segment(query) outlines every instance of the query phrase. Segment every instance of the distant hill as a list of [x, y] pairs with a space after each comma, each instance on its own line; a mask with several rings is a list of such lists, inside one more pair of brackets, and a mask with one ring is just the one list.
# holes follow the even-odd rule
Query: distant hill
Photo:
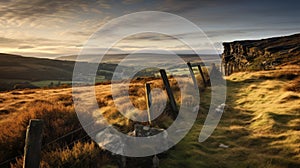
[[[89, 62], [98, 62], [99, 55], [95, 54], [90, 54], [82, 56], [79, 59], [78, 55], [74, 55], [62, 56], [56, 58], [56, 60], [68, 61], [72, 61]], [[129, 54], [108, 54], [106, 55], [105, 55], [101, 61], [101, 62], [110, 63], [116, 63], [118, 62], [127, 56]]]
[[62, 56], [54, 58], [57, 60], [68, 61], [75, 61], [77, 59], [77, 55], [69, 55], [67, 56]]
[[74, 66], [74, 62], [68, 61], [53, 60], [49, 59], [39, 58], [25, 57], [17, 55], [4, 54], [0, 54], [0, 79], [10, 79], [27, 80], [31, 81], [44, 80], [72, 80], [72, 73]]
[[300, 64], [300, 34], [295, 34], [293, 35], [280, 37], [276, 37], [259, 40], [247, 40], [241, 41], [227, 42], [223, 43], [224, 48], [223, 59], [224, 62], [233, 64], [238, 68], [257, 70], [271, 68], [277, 65], [288, 64]]
[[[11, 90], [17, 88], [31, 88], [52, 86], [62, 84], [70, 84], [72, 80], [75, 61], [85, 64], [84, 67], [91, 65], [97, 64], [98, 68], [97, 73], [96, 82], [103, 82], [111, 79], [117, 66], [128, 54], [113, 54], [105, 55], [100, 64], [97, 63], [98, 55], [85, 55], [82, 59], [78, 60], [76, 55], [66, 56], [60, 57], [56, 59], [51, 59], [27, 57], [16, 55], [0, 53], [0, 90]], [[123, 70], [123, 73], [127, 73], [131, 72], [141, 64], [139, 63], [145, 63], [145, 56], [149, 56], [151, 57], [158, 54], [146, 53], [138, 53], [130, 55], [134, 57], [128, 59], [129, 64], [123, 65], [119, 65], [119, 68]], [[150, 61], [154, 66], [158, 64], [163, 65], [166, 67], [172, 67], [177, 66], [178, 63], [170, 59], [170, 55], [165, 55], [164, 60], [158, 60], [154, 59]], [[200, 63], [202, 59], [197, 55], [186, 54], [186, 55], [181, 54], [180, 56], [184, 61], [188, 62], [188, 61]], [[141, 71], [135, 75], [137, 76], [152, 76], [159, 71], [155, 69]], [[201, 58], [205, 57], [212, 60], [217, 57], [212, 57], [212, 55], [201, 55]], [[163, 55], [159, 54], [160, 58]]]
[[[166, 60], [163, 60], [167, 63], [172, 61], [169, 60], [171, 54], [166, 54], [148, 53], [135, 53], [131, 54], [109, 54], [104, 55], [100, 63], [104, 63], [117, 64], [122, 60], [127, 57], [127, 58], [127, 59], [132, 60], [133, 64], [140, 64], [137, 62], [145, 62], [145, 56], [158, 56], [156, 55], [162, 56], [166, 56]], [[89, 54], [91, 55], [85, 55], [78, 57], [78, 55], [61, 56], [56, 58], [57, 60], [70, 61], [81, 61], [86, 62], [97, 63], [98, 61], [99, 55], [93, 54]], [[188, 62], [202, 62], [200, 58], [206, 58], [206, 60], [212, 60], [220, 57], [219, 55], [207, 54], [195, 55], [197, 54], [176, 54], [179, 56], [185, 61]], [[131, 55], [129, 59], [127, 56]], [[155, 63], [155, 60], [151, 60], [154, 61]]]
[[[0, 91], [14, 89], [16, 85], [19, 88], [32, 88], [36, 87], [31, 84], [31, 82], [40, 81], [71, 81], [72, 79], [75, 62], [73, 61], [52, 60], [52, 59], [39, 58], [25, 57], [17, 55], [6, 54], [0, 53]], [[108, 78], [112, 76], [112, 73], [117, 65], [113, 64], [100, 64], [99, 66], [97, 74]], [[91, 63], [82, 62], [80, 63], [87, 64]]]

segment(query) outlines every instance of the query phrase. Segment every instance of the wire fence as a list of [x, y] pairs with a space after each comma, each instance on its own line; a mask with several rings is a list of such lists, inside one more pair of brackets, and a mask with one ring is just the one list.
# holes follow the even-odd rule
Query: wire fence
[[[71, 135], [74, 135], [80, 131], [81, 131], [86, 127], [87, 127], [91, 125], [95, 123], [93, 122], [90, 123], [86, 125], [69, 132], [68, 133], [61, 136], [51, 141], [46, 144], [42, 145], [42, 150], [49, 146], [49, 145], [53, 144], [58, 141], [63, 139], [63, 138], [67, 137]], [[18, 155], [17, 155], [0, 163], [0, 167], [1, 167], [6, 164], [11, 162], [23, 156], [24, 155], [23, 153]], [[87, 135], [84, 136], [80, 138], [73, 140], [68, 144], [61, 148], [64, 149], [65, 149], [69, 147], [75, 143], [78, 142], [87, 137], [89, 137], [88, 133]], [[102, 131], [100, 130], [95, 130], [95, 132], [98, 131]]]
[[[69, 136], [77, 134], [79, 131], [83, 131], [85, 127], [87, 127], [95, 123], [96, 122], [91, 122], [87, 124], [69, 132], [47, 143], [41, 146], [42, 150], [44, 150], [52, 144], [56, 143], [56, 142], [65, 138]], [[59, 148], [64, 149], [65, 149], [69, 147], [75, 143], [81, 141], [85, 138], [89, 137], [89, 135], [88, 134], [81, 137], [72, 141], [66, 145], [62, 147]], [[18, 155], [17, 155], [0, 163], [0, 167], [17, 159], [23, 156], [24, 155], [23, 153]], [[91, 134], [102, 131], [102, 130], [106, 128], [100, 128], [102, 129], [95, 130], [92, 132], [89, 133]], [[195, 68], [194, 67], [191, 66], [192, 70], [194, 68], [194, 72], [195, 70]], [[194, 64], [193, 66], [195, 66]]]

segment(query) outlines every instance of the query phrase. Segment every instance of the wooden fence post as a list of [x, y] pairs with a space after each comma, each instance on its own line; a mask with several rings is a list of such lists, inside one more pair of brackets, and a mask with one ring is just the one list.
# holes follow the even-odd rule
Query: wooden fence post
[[201, 75], [204, 85], [205, 88], [207, 86], [206, 82], [203, 71], [202, 70], [200, 63], [198, 66], [198, 69]]
[[168, 78], [166, 74], [166, 71], [164, 69], [160, 69], [160, 73], [164, 83], [168, 96], [170, 101], [171, 107], [173, 111], [176, 115], [178, 114], [178, 110], [177, 108], [175, 99], [169, 83]]
[[31, 119], [27, 128], [26, 137], [25, 143], [24, 154], [23, 168], [39, 168], [40, 163], [41, 151], [42, 136], [43, 124], [43, 120], [37, 119]]
[[187, 64], [189, 68], [190, 73], [194, 84], [195, 89], [196, 88], [198, 88], [197, 82], [195, 76], [195, 75], [193, 71], [192, 66], [190, 62], [187, 63]]
[[225, 76], [228, 76], [228, 63], [224, 63], [224, 72]]
[[224, 74], [223, 65], [224, 67], [223, 62], [221, 62], [220, 69], [221, 73]]
[[146, 100], [148, 115], [148, 121], [151, 126], [151, 122], [152, 112], [150, 108], [152, 103], [152, 97], [150, 91], [151, 91], [150, 84], [148, 83], [145, 84], [146, 92]]
[[228, 76], [231, 75], [231, 63], [228, 63], [228, 73], [227, 74]]

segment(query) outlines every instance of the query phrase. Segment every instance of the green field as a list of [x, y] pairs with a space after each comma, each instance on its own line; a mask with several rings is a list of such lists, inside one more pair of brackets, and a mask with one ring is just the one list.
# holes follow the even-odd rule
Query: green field
[[[41, 81], [37, 81], [33, 82], [30, 83], [36, 86], [41, 88], [46, 87], [50, 87], [51, 85], [52, 82], [52, 87], [58, 87], [62, 85], [67, 85], [71, 86], [72, 85], [72, 81], [67, 81], [51, 80], [45, 80]], [[106, 81], [106, 80], [104, 76], [96, 76], [95, 81], [95, 83], [98, 83]]]

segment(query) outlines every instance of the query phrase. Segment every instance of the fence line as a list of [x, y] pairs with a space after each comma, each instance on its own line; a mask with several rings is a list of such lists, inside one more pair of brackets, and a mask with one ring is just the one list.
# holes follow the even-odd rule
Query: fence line
[[[164, 69], [160, 69], [160, 73], [164, 83], [171, 105], [172, 109], [176, 114], [177, 115], [178, 114], [178, 110], [173, 93], [170, 86], [166, 72]], [[68, 136], [76, 133], [80, 131], [86, 127], [91, 125], [95, 123], [93, 122], [90, 123], [86, 125], [69, 132], [41, 146], [41, 150], [42, 150], [46, 147]], [[149, 122], [151, 125], [151, 119], [150, 104], [151, 106], [150, 84], [148, 83], [146, 84], [147, 104], [149, 105], [147, 105], [149, 112]], [[190, 62], [187, 63], [194, 83], [194, 85], [197, 85], [192, 66]], [[10, 162], [24, 155], [25, 154], [20, 154], [5, 161], [1, 163], [0, 162], [0, 166]], [[204, 77], [204, 73], [203, 72], [200, 64], [197, 64], [198, 68], [200, 73], [205, 87], [206, 87], [206, 81]], [[61, 148], [64, 148], [69, 147], [70, 145], [83, 139], [89, 136], [88, 134], [78, 139], [74, 140], [70, 143], [68, 144]], [[102, 129], [93, 131], [93, 133], [97, 131], [103, 130], [103, 127]]]
[[[68, 133], [55, 139], [51, 141], [46, 144], [42, 145], [41, 149], [43, 150], [46, 147], [51, 144], [56, 142], [57, 141], [62, 139], [68, 136], [76, 133], [81, 130], [85, 127], [90, 126], [92, 124], [93, 124], [93, 122], [88, 124], [75, 130], [71, 131]], [[17, 155], [0, 163], [0, 167], [1, 166], [12, 161], [17, 159], [18, 158], [23, 156], [25, 154], [21, 154]], [[76, 141], [81, 140], [81, 138], [76, 140], [75, 140], [70, 143], [67, 145], [65, 146], [69, 146]], [[85, 135], [83, 138], [87, 137], [89, 135]]]

